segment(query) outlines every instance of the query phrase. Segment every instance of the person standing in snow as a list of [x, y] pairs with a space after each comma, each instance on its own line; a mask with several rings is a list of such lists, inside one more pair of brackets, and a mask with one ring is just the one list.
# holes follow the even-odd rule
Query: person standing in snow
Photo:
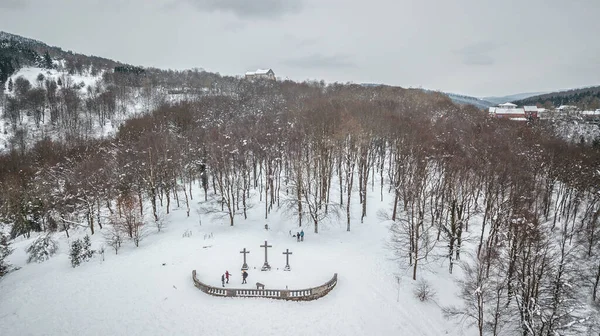
[[223, 288], [224, 287], [226, 286], [224, 286], [225, 282], [225, 275], [222, 274], [221, 279]]
[[298, 243], [300, 240], [300, 234], [298, 231], [296, 235], [297, 241]]
[[230, 275], [230, 274], [226, 269], [225, 277], [227, 285], [228, 284]]
[[247, 283], [246, 280], [248, 276], [248, 273], [244, 270], [242, 273], [242, 280], [243, 278], [242, 284], [246, 284]]
[[303, 241], [304, 236], [304, 232], [305, 231], [301, 230], [300, 235], [300, 240]]

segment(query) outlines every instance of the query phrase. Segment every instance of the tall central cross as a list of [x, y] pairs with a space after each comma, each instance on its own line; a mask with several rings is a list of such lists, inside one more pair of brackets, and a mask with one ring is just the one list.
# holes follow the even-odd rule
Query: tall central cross
[[290, 271], [289, 260], [289, 255], [293, 254], [291, 253], [293, 252], [289, 252], [289, 249], [286, 249], [286, 252], [283, 252], [284, 255], [286, 255], [286, 265], [284, 269], [284, 271]]
[[244, 270], [248, 270], [249, 268], [246, 262], [246, 254], [250, 253], [250, 251], [247, 251], [245, 247], [240, 253], [243, 253], [243, 257], [244, 261], [241, 269]]
[[267, 249], [273, 246], [268, 244], [266, 240], [265, 241], [264, 245], [260, 245], [260, 247], [264, 247], [265, 249], [265, 261], [263, 266], [261, 269], [261, 271], [266, 271], [271, 269], [270, 265], [268, 264], [267, 253]]

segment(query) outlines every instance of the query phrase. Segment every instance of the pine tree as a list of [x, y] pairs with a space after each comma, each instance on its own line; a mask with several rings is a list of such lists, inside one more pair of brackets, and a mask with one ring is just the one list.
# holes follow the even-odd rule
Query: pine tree
[[73, 241], [71, 245], [70, 256], [71, 263], [73, 268], [78, 267], [81, 263], [81, 259], [82, 245], [81, 240], [77, 239], [77, 240]]
[[73, 267], [79, 266], [82, 262], [86, 262], [90, 260], [95, 252], [95, 251], [91, 249], [91, 243], [90, 238], [87, 234], [83, 239], [83, 241], [80, 239], [73, 241], [71, 245], [70, 256], [71, 263]]
[[13, 88], [13, 82], [11, 77], [8, 82], [8, 91], [11, 92], [12, 92]]
[[95, 251], [91, 249], [91, 244], [90, 237], [87, 235], [86, 235], [83, 240], [83, 244], [82, 259], [85, 261], [90, 260], [93, 255], [95, 252]]
[[52, 59], [49, 54], [47, 50], [44, 55], [44, 67], [48, 69], [52, 69], [53, 67]]
[[29, 263], [33, 261], [38, 262], [43, 262], [47, 260], [57, 252], [58, 248], [58, 244], [52, 237], [50, 233], [46, 235], [38, 237], [27, 249], [28, 257], [27, 262]]
[[6, 257], [11, 254], [13, 250], [10, 247], [10, 243], [7, 236], [1, 232], [0, 233], [0, 277], [1, 277], [7, 273], [9, 272], [10, 266], [6, 261]]

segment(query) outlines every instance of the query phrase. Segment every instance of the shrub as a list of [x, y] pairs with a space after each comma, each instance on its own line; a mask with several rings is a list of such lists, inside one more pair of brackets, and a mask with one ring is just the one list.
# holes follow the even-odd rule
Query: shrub
[[58, 249], [58, 245], [56, 241], [52, 239], [51, 235], [48, 234], [43, 236], [38, 237], [27, 249], [28, 256], [27, 263], [31, 263], [32, 261], [40, 263], [45, 261], [55, 254]]
[[12, 253], [13, 250], [10, 247], [10, 243], [7, 236], [4, 233], [0, 232], [0, 277], [1, 277], [10, 271], [10, 263], [9, 265], [5, 258]]
[[80, 265], [81, 261], [81, 259], [82, 245], [81, 240], [77, 239], [72, 242], [70, 252], [70, 259], [72, 267], [74, 268]]
[[421, 301], [427, 301], [431, 300], [435, 298], [436, 292], [432, 289], [430, 285], [426, 280], [422, 279], [417, 283], [417, 287], [415, 289], [414, 293], [417, 298]]
[[95, 252], [95, 251], [91, 249], [91, 243], [90, 238], [87, 234], [83, 240], [79, 239], [73, 241], [71, 245], [70, 256], [72, 267], [76, 267], [80, 265], [84, 261], [86, 262], [90, 260]]

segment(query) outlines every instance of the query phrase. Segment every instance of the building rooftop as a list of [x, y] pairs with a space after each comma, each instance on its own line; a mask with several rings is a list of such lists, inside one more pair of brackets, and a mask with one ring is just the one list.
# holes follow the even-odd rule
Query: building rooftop
[[252, 72], [246, 72], [245, 75], [265, 75], [269, 73], [273, 69], [257, 69], [256, 71]]

